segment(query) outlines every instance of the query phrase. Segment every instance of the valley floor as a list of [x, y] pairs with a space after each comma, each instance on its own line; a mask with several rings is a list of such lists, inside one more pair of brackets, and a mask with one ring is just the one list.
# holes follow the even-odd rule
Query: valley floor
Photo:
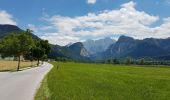
[[170, 98], [170, 68], [166, 67], [149, 67], [145, 66], [145, 67], [136, 66], [114, 65], [96, 64], [92, 64], [70, 63], [53, 62], [54, 67], [53, 68], [46, 77], [43, 82], [35, 98], [37, 100], [169, 100]]

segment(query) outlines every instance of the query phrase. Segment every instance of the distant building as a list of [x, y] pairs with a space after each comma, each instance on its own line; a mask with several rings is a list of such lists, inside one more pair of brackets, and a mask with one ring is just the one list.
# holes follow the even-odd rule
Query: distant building
[[0, 60], [14, 60], [14, 57], [8, 57], [2, 58], [0, 54]]

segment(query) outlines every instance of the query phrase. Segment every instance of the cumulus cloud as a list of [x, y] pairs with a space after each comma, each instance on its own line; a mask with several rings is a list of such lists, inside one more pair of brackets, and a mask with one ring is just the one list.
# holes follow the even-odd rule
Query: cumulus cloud
[[36, 26], [32, 24], [28, 24], [28, 28], [35, 31], [33, 32], [37, 32], [36, 33], [40, 31], [40, 30], [43, 31], [47, 31], [55, 28], [52, 26]]
[[96, 2], [96, 0], [87, 0], [87, 3], [90, 4], [95, 4]]
[[[121, 35], [125, 35], [140, 39], [152, 37], [157, 38], [164, 38], [170, 36], [170, 17], [168, 18], [161, 19], [157, 16], [152, 15], [147, 13], [143, 11], [139, 11], [135, 8], [137, 4], [132, 1], [121, 5], [119, 9], [113, 10], [107, 10], [95, 13], [90, 13], [86, 15], [82, 16], [71, 17], [55, 15], [55, 16], [48, 17], [42, 18], [46, 21], [49, 25], [44, 27], [49, 27], [50, 24], [52, 28], [56, 30], [56, 32], [52, 32], [51, 34], [49, 31], [47, 35], [47, 33], [41, 38], [47, 39], [52, 43], [54, 44], [65, 45], [71, 42], [75, 42], [80, 41], [87, 39], [94, 39], [106, 37], [112, 37]], [[159, 20], [163, 20], [162, 24], [156, 27], [151, 26]]]
[[68, 44], [71, 43], [79, 42], [81, 40], [77, 37], [73, 37], [68, 35], [64, 35], [53, 33], [47, 33], [40, 38], [42, 38], [46, 40], [48, 40], [52, 43], [56, 44], [56, 43], [63, 46]]
[[1, 11], [0, 12], [0, 24], [7, 24], [16, 25], [17, 24], [14, 20], [12, 15], [3, 10]]

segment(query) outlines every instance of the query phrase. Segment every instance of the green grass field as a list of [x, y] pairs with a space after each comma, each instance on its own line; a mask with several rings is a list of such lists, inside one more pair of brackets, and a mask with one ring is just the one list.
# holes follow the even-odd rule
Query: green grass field
[[[52, 64], [54, 65], [53, 69], [48, 73], [36, 95], [35, 99], [38, 100], [170, 100], [170, 68], [166, 67], [145, 67], [136, 66], [114, 65], [91, 64], [69, 63], [59, 63], [53, 62]], [[60, 65], [59, 69], [57, 69], [57, 65]]]

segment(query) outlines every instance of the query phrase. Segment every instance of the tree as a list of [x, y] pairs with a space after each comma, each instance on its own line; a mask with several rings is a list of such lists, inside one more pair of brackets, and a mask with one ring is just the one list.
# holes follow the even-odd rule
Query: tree
[[140, 65], [144, 65], [145, 62], [143, 58], [140, 60]]
[[44, 58], [47, 58], [47, 55], [50, 53], [51, 49], [51, 48], [47, 40], [39, 40], [41, 41], [36, 41], [36, 46], [33, 48], [32, 53], [33, 57], [38, 60], [37, 66], [38, 64], [39, 66], [39, 61]]
[[127, 65], [131, 64], [131, 58], [129, 57], [127, 58], [126, 59], [126, 63]]
[[38, 60], [37, 67], [39, 64], [40, 59], [44, 56], [45, 52], [45, 50], [40, 47], [35, 47], [34, 49], [33, 47], [32, 54], [33, 52], [33, 57]]
[[18, 33], [14, 33], [7, 36], [1, 41], [0, 42], [1, 46], [0, 44], [0, 52], [2, 55], [7, 57], [8, 56], [14, 56], [18, 58], [18, 63], [17, 70], [18, 72], [20, 68], [20, 64], [21, 56], [22, 56], [27, 53], [28, 53], [30, 49], [31, 49], [34, 44], [33, 40], [31, 36], [31, 35], [26, 32], [20, 32]]
[[49, 46], [48, 40], [42, 40], [40, 41], [41, 49], [42, 47], [45, 51], [45, 54], [48, 55], [50, 53], [51, 49], [50, 44]]
[[113, 63], [115, 64], [119, 64], [119, 60], [115, 58], [114, 60], [113, 58]]

